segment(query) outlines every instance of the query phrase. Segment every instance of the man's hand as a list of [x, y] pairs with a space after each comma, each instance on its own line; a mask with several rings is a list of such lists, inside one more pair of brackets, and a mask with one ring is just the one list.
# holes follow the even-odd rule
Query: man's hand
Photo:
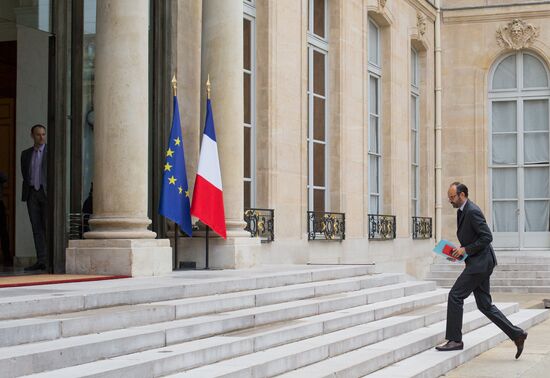
[[456, 258], [456, 259], [460, 259], [464, 256], [465, 252], [465, 248], [463, 247], [458, 247], [460, 248], [456, 248], [451, 252], [452, 256]]

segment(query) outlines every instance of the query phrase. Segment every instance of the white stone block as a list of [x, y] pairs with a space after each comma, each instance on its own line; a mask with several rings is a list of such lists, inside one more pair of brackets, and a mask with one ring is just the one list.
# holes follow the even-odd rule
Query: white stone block
[[71, 274], [125, 275], [133, 277], [159, 275], [165, 275], [172, 272], [172, 250], [168, 239], [90, 239], [86, 240], [71, 240], [66, 251], [66, 273]]

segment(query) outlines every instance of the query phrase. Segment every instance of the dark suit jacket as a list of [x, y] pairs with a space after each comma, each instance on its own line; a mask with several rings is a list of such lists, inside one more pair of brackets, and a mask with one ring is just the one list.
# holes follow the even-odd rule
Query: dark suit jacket
[[[21, 152], [21, 172], [23, 177], [22, 194], [22, 201], [27, 201], [28, 199], [31, 187], [30, 182], [30, 170], [34, 147], [31, 147]], [[41, 171], [44, 182], [47, 183], [47, 144], [44, 148], [42, 162]], [[46, 192], [47, 188], [45, 186], [44, 191]]]
[[469, 199], [464, 207], [463, 212], [458, 224], [457, 235], [462, 247], [465, 247], [468, 257], [465, 261], [466, 267], [464, 273], [483, 273], [490, 272], [497, 264], [496, 256], [491, 243], [493, 239], [492, 234], [486, 222], [484, 215], [478, 206]]

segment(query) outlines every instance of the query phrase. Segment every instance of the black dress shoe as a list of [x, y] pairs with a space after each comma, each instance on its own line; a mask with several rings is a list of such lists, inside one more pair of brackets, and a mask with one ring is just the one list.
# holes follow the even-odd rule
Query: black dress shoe
[[40, 263], [38, 262], [30, 266], [24, 268], [24, 271], [39, 271], [46, 270], [46, 267], [44, 263]]
[[464, 345], [463, 342], [448, 341], [446, 344], [439, 346], [436, 347], [436, 350], [441, 351], [446, 351], [463, 350]]
[[528, 333], [524, 331], [523, 332], [519, 337], [517, 337], [514, 341], [514, 342], [517, 348], [517, 352], [516, 353], [515, 358], [518, 359], [522, 353], [522, 352], [524, 348], [524, 343], [528, 335]]

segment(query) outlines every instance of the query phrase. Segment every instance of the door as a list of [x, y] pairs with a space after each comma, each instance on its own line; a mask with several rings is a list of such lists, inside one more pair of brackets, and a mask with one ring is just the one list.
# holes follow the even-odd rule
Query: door
[[493, 73], [491, 90], [489, 94], [491, 135], [489, 164], [491, 180], [492, 229], [494, 234], [494, 246], [498, 248], [550, 248], [550, 188], [549, 179], [550, 175], [549, 154], [550, 141], [549, 130], [550, 108], [549, 103], [550, 95], [547, 69], [541, 60], [529, 53], [519, 52], [503, 58], [497, 65]]

